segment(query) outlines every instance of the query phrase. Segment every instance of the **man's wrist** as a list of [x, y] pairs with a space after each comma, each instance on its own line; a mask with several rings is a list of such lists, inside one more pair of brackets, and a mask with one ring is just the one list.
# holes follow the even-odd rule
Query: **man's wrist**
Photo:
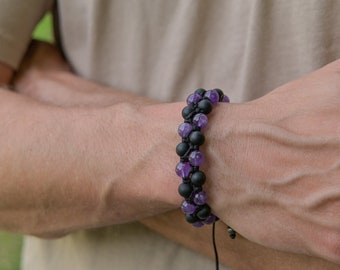
[[[78, 131], [87, 130], [87, 126], [94, 127], [92, 131], [88, 130], [90, 136], [81, 132], [80, 136], [85, 136], [87, 147], [92, 150], [87, 154], [87, 162], [93, 165], [88, 170], [100, 172], [97, 179], [100, 200], [98, 204], [97, 214], [103, 225], [128, 222], [159, 214], [179, 207], [181, 199], [177, 192], [179, 181], [174, 172], [174, 168], [177, 158], [174, 150], [178, 137], [176, 130], [181, 117], [177, 115], [177, 109], [180, 113], [179, 104], [161, 104], [142, 106], [129, 103], [123, 103], [104, 108], [90, 109], [95, 115], [87, 118], [86, 126], [80, 127]], [[89, 109], [75, 108], [76, 114], [82, 114], [81, 111], [88, 113]]]
[[252, 150], [249, 142], [252, 131], [256, 125], [264, 121], [261, 117], [262, 113], [259, 109], [256, 104], [250, 103], [235, 104], [232, 103], [228, 104], [219, 104], [212, 113], [209, 118], [210, 124], [206, 131], [206, 140], [205, 144], [206, 162], [203, 167], [207, 175], [207, 184], [208, 199], [214, 213], [221, 218], [224, 222], [233, 227], [235, 223], [232, 217], [234, 203], [240, 196], [244, 192], [244, 188], [250, 188], [252, 187], [239, 182], [243, 177], [239, 177], [244, 171], [247, 165], [252, 162], [247, 157], [247, 153]]

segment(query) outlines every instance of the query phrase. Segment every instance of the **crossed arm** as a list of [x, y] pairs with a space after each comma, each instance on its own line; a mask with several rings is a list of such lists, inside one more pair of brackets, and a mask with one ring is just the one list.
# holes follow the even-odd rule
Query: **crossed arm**
[[[174, 131], [181, 120], [178, 114], [184, 104], [158, 104], [154, 101], [134, 96], [133, 103], [127, 104], [131, 99], [131, 95], [105, 88], [79, 78], [64, 71], [43, 72], [33, 68], [22, 76], [17, 84], [18, 94], [1, 90], [1, 114], [4, 118], [0, 142], [4, 146], [1, 157], [1, 181], [4, 186], [0, 211], [1, 227], [21, 232], [42, 235], [60, 234], [82, 228], [98, 227], [152, 216], [178, 207], [180, 200], [176, 193], [178, 181], [171, 171], [178, 158], [173, 154], [173, 146], [179, 141]], [[206, 133], [220, 143], [207, 145], [208, 163], [213, 163], [217, 174], [208, 169], [210, 179], [217, 179], [208, 186], [214, 210], [228, 225], [235, 219], [235, 229], [251, 239], [266, 246], [301, 253], [314, 254], [337, 262], [336, 245], [328, 246], [329, 241], [314, 243], [292, 239], [284, 228], [297, 226], [298, 233], [303, 222], [296, 217], [294, 221], [285, 222], [294, 216], [281, 201], [276, 200], [272, 188], [278, 189], [279, 198], [304, 191], [303, 187], [295, 189], [289, 185], [288, 176], [282, 184], [271, 187], [268, 179], [275, 179], [271, 173], [283, 173], [279, 171], [264, 171], [250, 166], [238, 167], [249, 159], [259, 165], [252, 155], [260, 153], [267, 163], [272, 162], [273, 152], [262, 149], [251, 149], [256, 145], [265, 145], [277, 140], [280, 145], [291, 146], [288, 141], [300, 138], [294, 137], [280, 138], [268, 124], [284, 126], [285, 130], [290, 130], [300, 123], [299, 114], [293, 115], [294, 110], [281, 111], [285, 106], [277, 100], [291, 85], [259, 101], [241, 105], [221, 106], [212, 117], [213, 125]], [[314, 269], [337, 269], [335, 265], [318, 259], [271, 250], [241, 238], [231, 244], [223, 232], [224, 224], [218, 226], [219, 248], [224, 262], [238, 269], [245, 269], [243, 262], [256, 266], [275, 268]], [[202, 244], [210, 241], [210, 230], [194, 230], [177, 218], [178, 212], [170, 213], [144, 220], [143, 223], [166, 236], [189, 247], [211, 255], [210, 248]], [[323, 182], [322, 202], [335, 213], [337, 205], [331, 203], [337, 195], [329, 196], [327, 187], [337, 187], [335, 177], [333, 182]], [[331, 152], [325, 140], [321, 143], [331, 155], [331, 161], [324, 160], [326, 169], [328, 162], [334, 165], [339, 151], [334, 138]], [[327, 228], [335, 237], [337, 217], [325, 226], [314, 222], [314, 228]], [[250, 125], [243, 129], [235, 123], [241, 119], [247, 124], [255, 120], [257, 125]], [[224, 152], [218, 152], [222, 145], [236, 155], [232, 159]], [[270, 191], [272, 202], [266, 201], [262, 191]], [[303, 133], [311, 133], [312, 126], [304, 124]], [[251, 177], [258, 182], [248, 183], [246, 177], [253, 174], [257, 177]], [[336, 127], [335, 122], [324, 124], [323, 132], [332, 125]], [[263, 227], [262, 221], [267, 219], [272, 227]], [[256, 215], [249, 215], [248, 208], [260, 215], [256, 221]], [[300, 91], [292, 102], [299, 102], [299, 95], [306, 96]], [[259, 141], [251, 144], [249, 134]], [[284, 153], [273, 161], [285, 160]], [[302, 150], [303, 143], [298, 141], [294, 143]], [[291, 157], [300, 161], [291, 148]], [[23, 96], [23, 94], [44, 102], [39, 102]], [[228, 163], [228, 175], [221, 175], [225, 170]], [[267, 211], [269, 216], [263, 217], [261, 211]], [[337, 135], [340, 129], [334, 129], [332, 134]], [[315, 186], [314, 195], [318, 195], [314, 182], [309, 182]], [[320, 142], [315, 142], [314, 147], [320, 147]], [[271, 215], [281, 214], [274, 220]], [[270, 108], [273, 115], [266, 115]], [[330, 110], [336, 114], [335, 106]], [[229, 182], [228, 188], [222, 182]], [[227, 193], [232, 199], [225, 198]], [[280, 190], [281, 185], [286, 193]], [[314, 230], [305, 233], [313, 234]], [[282, 116], [275, 122], [278, 115]]]
[[[150, 216], [176, 208], [180, 201], [176, 194], [177, 183], [168, 164], [169, 160], [175, 163], [175, 157], [171, 157], [172, 146], [171, 142], [175, 143], [176, 137], [172, 131], [179, 119], [167, 117], [167, 110], [178, 110], [179, 104], [169, 104], [167, 108], [160, 106], [142, 109], [136, 105], [124, 103], [99, 108], [63, 108], [41, 103], [17, 93], [1, 90], [0, 106], [1, 124], [0, 140], [1, 144], [0, 165], [0, 179], [2, 187], [0, 191], [0, 220], [2, 228], [24, 233], [40, 235], [59, 234], [82, 228], [88, 228], [126, 222]], [[157, 135], [161, 129], [162, 136]]]

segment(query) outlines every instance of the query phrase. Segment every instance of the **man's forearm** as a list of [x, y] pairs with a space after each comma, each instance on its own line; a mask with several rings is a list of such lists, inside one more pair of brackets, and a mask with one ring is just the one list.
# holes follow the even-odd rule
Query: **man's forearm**
[[1, 132], [0, 137], [1, 148], [0, 157], [0, 179], [2, 187], [0, 191], [0, 222], [2, 228], [18, 232], [41, 235], [55, 233], [61, 233], [76, 229], [95, 227], [125, 222], [156, 214], [177, 207], [179, 198], [176, 193], [177, 180], [169, 166], [175, 163], [176, 157], [172, 154], [176, 136], [173, 132], [179, 120], [177, 117], [173, 117], [167, 112], [177, 110], [178, 104], [158, 105], [140, 110], [138, 106], [123, 104], [97, 109], [84, 108], [64, 109], [41, 104], [2, 89], [0, 101]]

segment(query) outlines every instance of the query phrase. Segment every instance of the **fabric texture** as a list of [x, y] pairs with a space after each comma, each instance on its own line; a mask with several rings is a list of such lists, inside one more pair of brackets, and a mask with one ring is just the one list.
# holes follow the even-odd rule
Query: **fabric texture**
[[77, 72], [81, 75], [99, 82], [136, 93], [149, 96], [164, 101], [183, 100], [191, 91], [199, 86], [205, 88], [219, 87], [229, 94], [233, 102], [239, 102], [256, 98], [284, 83], [301, 76], [324, 65], [339, 56], [340, 29], [339, 1], [300, 0], [294, 1], [274, 0], [214, 0], [210, 1], [200, 0], [147, 0], [143, 1], [135, 0], [100, 1], [94, 0], [59, 1], [61, 35], [65, 53]]
[[16, 68], [18, 67], [23, 56], [31, 40], [31, 34], [35, 26], [44, 14], [51, 6], [53, 0], [32, 0], [28, 1], [14, 0], [0, 0], [0, 62], [4, 63], [11, 67]]
[[[58, 7], [60, 36], [64, 52], [76, 72], [80, 75], [105, 85], [164, 101], [182, 101], [195, 88], [220, 88], [231, 97], [232, 102], [241, 102], [255, 99], [283, 84], [320, 67], [340, 57], [340, 1], [299, 0], [295, 1], [275, 0], [211, 0], [158, 0], [58, 0]], [[215, 263], [162, 237], [137, 223], [79, 232], [57, 240], [43, 240], [32, 237], [26, 237], [23, 260], [23, 270], [53, 270], [160, 269], [168, 270], [203, 269], [213, 269]], [[23, 5], [24, 1], [11, 0], [1, 1], [0, 22], [0, 60], [16, 68], [28, 43], [30, 32], [44, 9], [44, 1], [39, 0]], [[21, 22], [12, 16], [23, 18]], [[25, 9], [25, 19], [21, 14]]]
[[[43, 240], [32, 237], [25, 238], [23, 265], [24, 270], [104, 270], [133, 270], [137, 269], [146, 270], [181, 270], [204, 269], [214, 269], [214, 262], [209, 259], [172, 242], [160, 236], [138, 223], [130, 223], [132, 224], [118, 225], [94, 230], [78, 232], [60, 239], [54, 240]], [[221, 266], [220, 269], [225, 270], [230, 269]]]

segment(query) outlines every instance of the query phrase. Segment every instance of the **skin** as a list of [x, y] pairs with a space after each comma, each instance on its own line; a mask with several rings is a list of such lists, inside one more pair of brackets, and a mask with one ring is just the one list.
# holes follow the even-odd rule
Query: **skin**
[[[25, 65], [16, 78], [16, 89], [22, 94], [48, 104], [54, 104], [65, 107], [105, 107], [113, 104], [131, 100], [131, 95], [110, 89], [93, 83], [80, 78], [70, 73], [68, 68], [60, 57], [58, 53], [50, 47], [42, 44], [36, 47], [33, 54], [29, 55], [26, 59]], [[237, 236], [237, 240], [233, 241], [228, 238], [226, 234], [226, 225], [218, 221], [216, 231], [218, 248], [221, 262], [231, 266], [236, 269], [338, 269], [339, 266], [318, 258], [295, 254], [271, 249], [247, 240], [240, 235]], [[207, 245], [211, 240], [211, 231], [209, 226], [198, 230], [193, 228], [186, 223], [181, 212], [176, 210], [164, 214], [141, 220], [143, 224], [169, 238], [170, 239], [213, 258], [211, 245]], [[133, 99], [136, 104], [145, 104], [143, 103], [155, 104], [155, 102], [141, 97]], [[54, 61], [46, 62], [46, 55], [50, 55], [48, 59]], [[229, 115], [233, 120], [234, 115]], [[208, 186], [210, 190], [214, 186]], [[205, 150], [209, 152], [209, 147]]]
[[[156, 117], [153, 110], [140, 111], [139, 105], [135, 105], [124, 103], [98, 108], [71, 107], [67, 109], [39, 102], [23, 95], [3, 89], [0, 92], [0, 114], [2, 118], [0, 132], [1, 151], [0, 156], [0, 180], [2, 187], [0, 194], [0, 225], [1, 229], [44, 237], [53, 237], [83, 228], [90, 228], [126, 222], [147, 217], [176, 208], [180, 201], [175, 191], [179, 182], [170, 168], [166, 170], [153, 170], [153, 168], [165, 168], [169, 158], [167, 153], [173, 152], [171, 142], [175, 143], [176, 135], [172, 131], [177, 125], [180, 117], [167, 118], [167, 110], [176, 110], [182, 104], [173, 104], [157, 109], [158, 116]], [[133, 137], [137, 148], [125, 134], [126, 130], [132, 131], [128, 135]], [[145, 123], [147, 130], [139, 131], [140, 123]], [[163, 136], [159, 138], [156, 134], [161, 127]], [[150, 161], [150, 166], [144, 166], [144, 158]], [[169, 155], [172, 162], [176, 162], [177, 157]], [[169, 186], [174, 193], [165, 192]], [[165, 119], [173, 123], [165, 126]], [[146, 119], [155, 120], [146, 125]], [[149, 175], [161, 180], [156, 182]], [[131, 179], [128, 183], [125, 179]], [[155, 137], [150, 140], [144, 139]]]
[[5, 64], [0, 62], [0, 85], [4, 86], [9, 83], [11, 79], [13, 76], [13, 69], [8, 66]]
[[[233, 105], [229, 115], [215, 113], [215, 121], [226, 123], [225, 133], [215, 133], [212, 129], [210, 134], [214, 139], [207, 148], [209, 158], [207, 166], [224, 167], [224, 170], [210, 170], [209, 179], [226, 179], [229, 181], [209, 181], [208, 186], [211, 197], [211, 204], [219, 217], [248, 239], [264, 245], [271, 243], [271, 247], [282, 250], [316, 255], [339, 263], [340, 247], [340, 222], [338, 214], [340, 210], [340, 187], [339, 183], [340, 169], [340, 124], [338, 120], [340, 115], [339, 95], [340, 91], [340, 61], [338, 60], [302, 78], [282, 86], [264, 97], [241, 106]], [[216, 147], [226, 140], [230, 141], [228, 150], [231, 155], [223, 155], [224, 149]]]

